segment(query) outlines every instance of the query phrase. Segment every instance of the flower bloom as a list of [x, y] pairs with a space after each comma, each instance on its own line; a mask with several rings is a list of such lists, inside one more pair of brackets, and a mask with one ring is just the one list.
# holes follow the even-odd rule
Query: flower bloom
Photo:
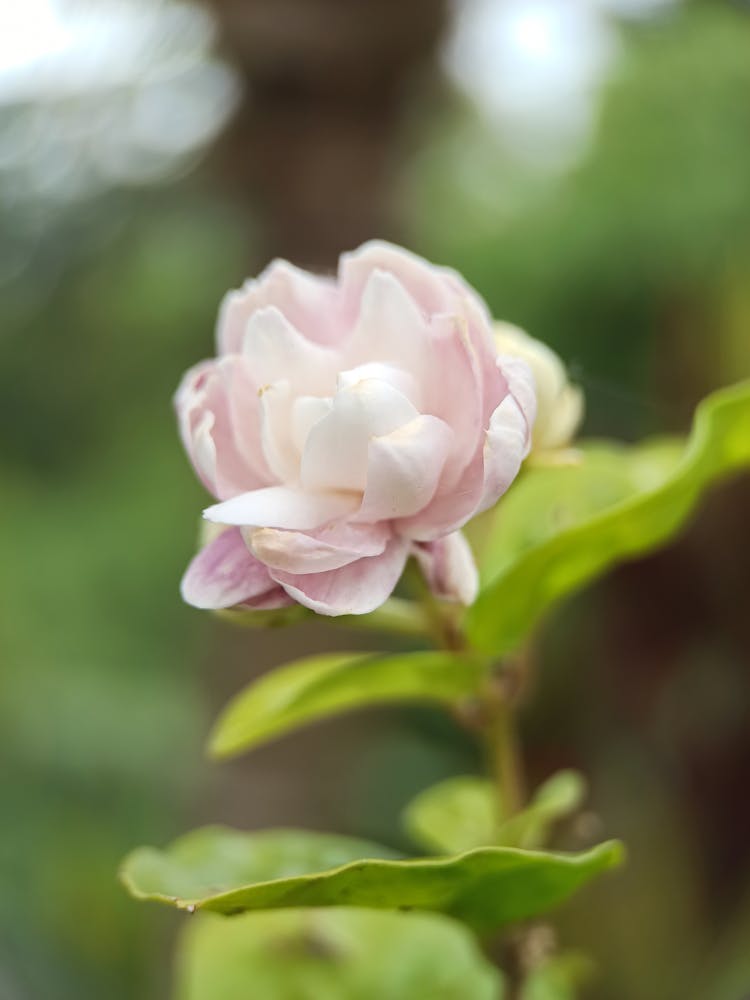
[[502, 322], [495, 322], [494, 327], [495, 342], [498, 352], [520, 358], [528, 364], [533, 374], [536, 389], [537, 409], [533, 433], [531, 450], [534, 455], [550, 458], [571, 443], [582, 421], [584, 410], [584, 397], [580, 388], [570, 383], [562, 360], [549, 346], [530, 336], [518, 327]]
[[215, 609], [237, 606], [268, 610], [297, 602], [325, 615], [360, 614], [374, 610], [390, 596], [410, 555], [414, 554], [437, 596], [470, 603], [476, 592], [476, 571], [471, 552], [459, 530], [472, 516], [493, 505], [513, 480], [529, 447], [535, 408], [533, 381], [526, 363], [497, 355], [489, 313], [478, 295], [456, 274], [387, 244], [374, 242], [341, 257], [337, 278], [317, 277], [277, 260], [258, 277], [226, 296], [218, 316], [218, 357], [198, 365], [185, 375], [175, 399], [182, 440], [197, 473], [218, 502], [204, 511], [204, 517], [218, 527], [188, 568], [181, 584], [184, 599], [193, 606]]

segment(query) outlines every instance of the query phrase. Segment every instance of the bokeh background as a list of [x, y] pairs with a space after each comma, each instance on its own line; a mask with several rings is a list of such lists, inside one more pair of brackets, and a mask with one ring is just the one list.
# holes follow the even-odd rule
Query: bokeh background
[[[520, 324], [560, 351], [587, 394], [586, 434], [631, 438], [687, 429], [694, 403], [710, 389], [750, 374], [750, 4], [725, 0], [318, 0], [3, 0], [0, 6], [0, 992], [1, 1000], [160, 1000], [167, 995], [176, 915], [131, 903], [114, 880], [119, 858], [136, 843], [162, 843], [201, 821], [223, 821], [251, 827], [291, 824], [350, 832], [406, 846], [397, 821], [402, 804], [429, 782], [479, 767], [475, 750], [441, 714], [419, 710], [376, 712], [320, 725], [232, 764], [207, 765], [202, 746], [215, 711], [248, 677], [304, 651], [365, 641], [321, 625], [268, 634], [237, 630], [181, 605], [176, 585], [193, 548], [203, 496], [178, 445], [169, 400], [183, 369], [208, 354], [220, 295], [278, 254], [314, 268], [333, 268], [338, 253], [376, 234], [463, 270], [500, 317]], [[600, 965], [589, 995], [604, 1000], [738, 1000], [750, 992], [750, 480], [715, 489], [683, 536], [666, 551], [613, 573], [550, 617], [535, 639], [538, 681], [523, 721], [529, 773], [539, 780], [560, 766], [580, 767], [591, 781], [588, 830], [624, 837], [631, 847], [628, 869], [586, 892], [560, 915], [561, 940], [593, 951]]]

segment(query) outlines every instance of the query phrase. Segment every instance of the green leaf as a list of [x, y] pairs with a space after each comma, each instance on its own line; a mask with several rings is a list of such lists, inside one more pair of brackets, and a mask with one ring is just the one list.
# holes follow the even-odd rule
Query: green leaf
[[477, 847], [494, 845], [515, 846], [530, 849], [541, 847], [546, 843], [553, 824], [576, 810], [585, 796], [585, 782], [578, 772], [567, 770], [553, 775], [537, 789], [529, 805], [521, 812], [506, 819], [498, 799], [499, 791], [490, 780], [472, 776], [451, 778], [423, 791], [407, 807], [404, 814], [404, 825], [414, 841], [429, 850], [447, 853], [466, 851]]
[[523, 986], [520, 1000], [575, 1000], [579, 995], [579, 988], [588, 982], [593, 972], [593, 964], [587, 956], [577, 952], [567, 952], [550, 957], [530, 973]]
[[577, 854], [531, 852], [512, 848], [485, 848], [452, 857], [410, 860], [383, 860], [383, 849], [365, 850], [365, 858], [340, 864], [338, 860], [342, 838], [323, 838], [332, 842], [330, 866], [326, 871], [324, 861], [309, 866], [303, 875], [302, 860], [316, 860], [321, 835], [298, 832], [246, 834], [214, 827], [189, 833], [164, 851], [142, 847], [126, 858], [121, 874], [124, 885], [136, 898], [160, 902], [191, 911], [203, 909], [232, 914], [248, 910], [351, 905], [379, 909], [401, 908], [437, 911], [462, 920], [483, 931], [516, 921], [537, 916], [560, 904], [595, 875], [622, 862], [622, 845], [612, 841]]
[[482, 665], [476, 660], [440, 650], [390, 655], [363, 653], [337, 653], [306, 658], [281, 667], [253, 682], [231, 701], [217, 722], [210, 741], [210, 753], [216, 757], [228, 757], [279, 736], [298, 726], [351, 709], [367, 705], [416, 700], [452, 703], [476, 691], [484, 673]]
[[425, 790], [415, 797], [406, 808], [403, 818], [405, 828], [414, 841], [428, 850], [443, 853], [457, 853], [483, 846], [496, 844], [499, 819], [494, 787], [488, 780], [473, 776], [461, 776], [448, 779]]
[[535, 792], [531, 802], [523, 811], [505, 821], [497, 832], [497, 842], [507, 845], [515, 845], [530, 849], [538, 848], [547, 842], [551, 827], [558, 821], [569, 815], [579, 808], [585, 796], [586, 786], [583, 778], [577, 771], [565, 770], [556, 773], [541, 785]]
[[483, 957], [472, 934], [460, 924], [435, 914], [405, 914], [349, 908], [311, 909], [246, 914], [229, 920], [213, 915], [203, 915], [188, 924], [179, 946], [176, 1000], [320, 1000], [417, 1000], [501, 1000], [504, 992], [500, 973]]
[[632, 448], [595, 446], [585, 450], [579, 467], [530, 468], [501, 503], [484, 564], [484, 586], [477, 600], [467, 613], [466, 630], [473, 644], [479, 649], [501, 655], [516, 648], [546, 609], [618, 562], [642, 554], [666, 542], [688, 518], [704, 488], [734, 470], [750, 466], [750, 381], [711, 395], [698, 408], [691, 437], [682, 451], [674, 442], [654, 442]]

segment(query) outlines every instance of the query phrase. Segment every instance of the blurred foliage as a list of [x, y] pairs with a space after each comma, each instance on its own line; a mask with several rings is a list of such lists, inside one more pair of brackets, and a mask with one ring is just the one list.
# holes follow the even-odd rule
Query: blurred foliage
[[201, 775], [200, 733], [206, 730], [195, 680], [201, 621], [182, 607], [175, 587], [192, 546], [191, 529], [202, 495], [180, 452], [168, 402], [184, 367], [206, 352], [217, 301], [230, 275], [238, 275], [241, 241], [227, 212], [193, 187], [152, 198], [146, 195], [99, 204], [100, 219], [75, 237], [64, 227], [49, 235], [57, 249], [51, 275], [42, 254], [9, 291], [0, 344], [0, 409], [4, 433], [0, 475], [2, 560], [0, 638], [4, 666], [0, 714], [3, 771], [0, 783], [6, 819], [0, 834], [0, 866], [3, 890], [0, 906], [0, 995], [15, 998], [146, 997], [163, 995], [164, 924], [132, 911], [114, 880], [119, 856], [136, 840], [177, 830], [180, 812], [194, 806]]
[[502, 1000], [504, 992], [499, 973], [481, 954], [472, 935], [458, 924], [435, 914], [406, 914], [358, 909], [337, 908], [324, 910], [289, 910], [239, 916], [230, 921], [203, 916], [186, 928], [178, 955], [178, 1000], [231, 1000], [246, 995], [247, 984], [252, 982], [253, 1000], [384, 1000], [415, 1000], [418, 996], [435, 1000]]

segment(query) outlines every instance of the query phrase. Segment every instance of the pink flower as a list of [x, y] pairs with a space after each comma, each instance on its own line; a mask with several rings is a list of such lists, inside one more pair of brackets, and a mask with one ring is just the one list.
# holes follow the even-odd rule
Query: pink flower
[[389, 244], [373, 242], [341, 257], [337, 279], [315, 276], [275, 260], [259, 277], [224, 298], [218, 322], [218, 358], [199, 364], [185, 375], [175, 400], [183, 442], [200, 479], [219, 502], [204, 511], [205, 519], [223, 527], [192, 561], [181, 583], [186, 602], [212, 610], [237, 605], [266, 609], [298, 602], [324, 615], [361, 614], [375, 609], [391, 595], [410, 554], [415, 554], [438, 596], [470, 603], [476, 593], [476, 571], [471, 553], [458, 529], [474, 515], [494, 504], [514, 479], [528, 450], [536, 402], [530, 371], [522, 361], [497, 355], [486, 305], [459, 276]]

